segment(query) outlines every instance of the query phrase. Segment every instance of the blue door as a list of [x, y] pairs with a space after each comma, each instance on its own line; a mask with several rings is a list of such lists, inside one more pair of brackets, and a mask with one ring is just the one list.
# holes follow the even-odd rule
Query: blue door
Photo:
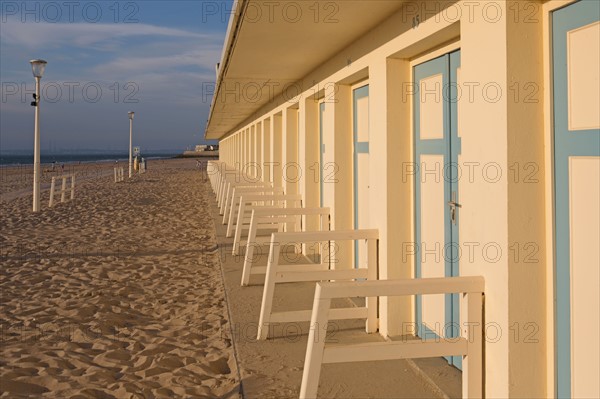
[[[460, 52], [456, 51], [419, 65], [414, 68], [414, 81], [417, 86], [414, 100], [415, 154], [416, 171], [415, 178], [415, 217], [417, 253], [416, 260], [416, 278], [442, 277], [459, 276], [458, 242], [459, 201], [457, 168], [461, 142], [457, 130], [457, 104], [456, 91], [457, 70], [460, 66]], [[416, 309], [417, 331], [421, 338], [433, 338], [437, 336], [452, 338], [460, 335], [458, 294], [417, 296]], [[459, 357], [447, 358], [450, 363], [461, 369], [461, 357]]]
[[[368, 228], [369, 213], [368, 215], [369, 181], [369, 86], [367, 85], [353, 90], [353, 145], [354, 150], [353, 157], [353, 170], [354, 224], [354, 229]], [[362, 241], [355, 241], [354, 246], [354, 261], [355, 268], [366, 264], [367, 260], [366, 242]]]
[[556, 348], [557, 394], [559, 398], [600, 397], [600, 363], [599, 330], [600, 298], [598, 293], [600, 258], [598, 246], [600, 241], [600, 124], [600, 1], [581, 1], [552, 12], [553, 29], [554, 159], [556, 325]]

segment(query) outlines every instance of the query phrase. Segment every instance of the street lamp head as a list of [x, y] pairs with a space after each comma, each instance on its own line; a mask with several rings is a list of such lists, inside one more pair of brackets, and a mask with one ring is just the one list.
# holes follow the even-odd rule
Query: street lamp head
[[129, 111], [128, 113], [130, 121], [131, 120], [135, 119], [134, 118], [134, 113], [133, 111]]
[[39, 59], [34, 59], [36, 60], [30, 60], [30, 62], [32, 66], [32, 70], [34, 77], [38, 78], [42, 78], [47, 62], [47, 61]]

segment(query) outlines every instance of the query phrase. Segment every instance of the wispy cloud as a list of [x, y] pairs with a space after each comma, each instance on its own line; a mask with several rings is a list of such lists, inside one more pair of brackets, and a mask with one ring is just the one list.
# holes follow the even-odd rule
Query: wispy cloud
[[[136, 120], [144, 142], [170, 146], [185, 145], [197, 140], [190, 133], [198, 133], [206, 118], [215, 77], [214, 66], [219, 61], [224, 37], [225, 26], [209, 26], [197, 24], [190, 15], [200, 15], [198, 2], [182, 2], [174, 10], [172, 2], [151, 2], [157, 6], [145, 10], [146, 23], [77, 22], [59, 23], [12, 20], [10, 16], [0, 23], [1, 80], [0, 95], [3, 99], [1, 111], [3, 146], [15, 147], [23, 145], [20, 132], [31, 130], [31, 108], [28, 104], [34, 85], [28, 60], [37, 57], [47, 59], [49, 64], [42, 82], [42, 97], [44, 101], [44, 135], [59, 143], [82, 143], [87, 146], [112, 142], [116, 139], [105, 132], [121, 132], [123, 125], [122, 117], [131, 107], [144, 116]], [[161, 11], [169, 17], [162, 20]], [[96, 91], [101, 93], [96, 102]]]
[[9, 19], [0, 25], [1, 41], [5, 44], [25, 46], [32, 49], [49, 46], [69, 44], [81, 47], [100, 44], [135, 36], [174, 38], [186, 38], [200, 40], [212, 39], [211, 34], [202, 34], [179, 29], [171, 28], [139, 23], [129, 24], [116, 24], [100, 23], [96, 24], [84, 23], [49, 23], [45, 22], [35, 23], [23, 23], [17, 20]]
[[109, 74], [120, 76], [128, 75], [134, 72], [137, 74], [149, 71], [159, 72], [171, 70], [182, 67], [197, 67], [205, 69], [214, 69], [215, 61], [219, 59], [220, 51], [220, 47], [216, 45], [206, 45], [201, 49], [196, 49], [189, 51], [185, 51], [179, 54], [166, 56], [156, 56], [140, 57], [122, 56], [102, 65], [95, 67], [94, 72], [101, 75]]

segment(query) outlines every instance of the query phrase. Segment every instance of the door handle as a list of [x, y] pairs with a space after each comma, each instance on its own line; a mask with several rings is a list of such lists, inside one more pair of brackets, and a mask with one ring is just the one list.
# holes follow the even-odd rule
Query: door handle
[[456, 191], [452, 191], [451, 196], [452, 197], [451, 201], [448, 201], [448, 205], [452, 208], [459, 207], [457, 208], [463, 207], [458, 203], [456, 201]]
[[450, 207], [451, 218], [452, 224], [456, 224], [456, 209], [462, 207], [462, 205], [456, 202], [456, 191], [452, 191], [452, 200], [447, 203]]
[[454, 201], [448, 201], [448, 205], [452, 208], [459, 207], [457, 208], [461, 208], [463, 206], [459, 204]]

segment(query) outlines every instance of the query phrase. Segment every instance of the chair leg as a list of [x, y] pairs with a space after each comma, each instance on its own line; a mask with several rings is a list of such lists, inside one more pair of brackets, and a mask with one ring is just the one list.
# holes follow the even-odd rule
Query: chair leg
[[271, 241], [268, 263], [267, 267], [260, 314], [258, 329], [257, 340], [264, 340], [268, 338], [268, 336], [275, 284], [275, 276], [278, 264], [280, 251], [280, 244], [273, 241]]
[[320, 299], [320, 286], [317, 284], [313, 306], [310, 329], [306, 354], [304, 365], [303, 374], [299, 398], [302, 399], [311, 399], [316, 398], [318, 389], [326, 336], [327, 325], [331, 299]]

